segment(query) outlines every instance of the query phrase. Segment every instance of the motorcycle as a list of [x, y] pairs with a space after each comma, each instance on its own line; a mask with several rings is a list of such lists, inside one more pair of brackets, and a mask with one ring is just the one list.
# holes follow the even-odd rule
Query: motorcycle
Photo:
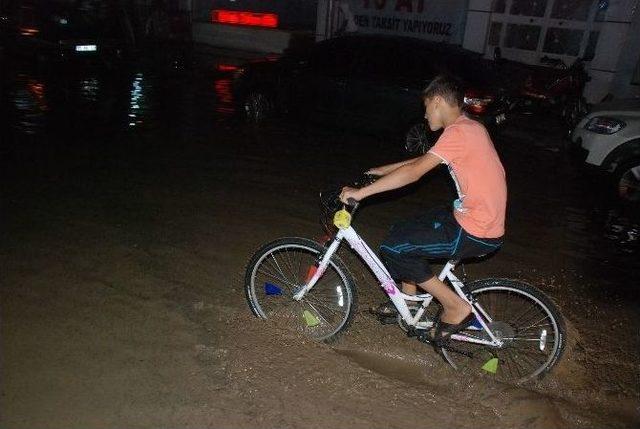
[[582, 94], [586, 84], [590, 79], [585, 69], [584, 62], [580, 57], [569, 67], [560, 59], [546, 57], [541, 58], [541, 63], [549, 67], [535, 67], [525, 79], [523, 85], [517, 90], [513, 110], [523, 114], [532, 114], [542, 112], [550, 112], [555, 115], [561, 117], [569, 129], [573, 128], [588, 111], [587, 103]]

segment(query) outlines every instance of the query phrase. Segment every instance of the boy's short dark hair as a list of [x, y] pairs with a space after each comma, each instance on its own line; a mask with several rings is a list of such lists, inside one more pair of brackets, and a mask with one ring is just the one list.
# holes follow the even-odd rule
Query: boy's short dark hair
[[448, 103], [452, 105], [462, 107], [464, 99], [464, 94], [461, 83], [455, 78], [449, 75], [437, 75], [422, 92], [423, 100], [431, 99], [435, 96], [440, 96]]

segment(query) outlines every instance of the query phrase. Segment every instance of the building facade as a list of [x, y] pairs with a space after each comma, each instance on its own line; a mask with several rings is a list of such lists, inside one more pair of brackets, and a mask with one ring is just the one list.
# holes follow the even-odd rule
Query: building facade
[[[307, 33], [320, 40], [351, 32], [403, 35], [454, 44], [483, 54], [490, 60], [498, 47], [503, 58], [540, 66], [544, 60], [555, 59], [569, 67], [577, 58], [584, 58], [591, 79], [587, 84], [584, 95], [591, 104], [609, 96], [620, 98], [640, 96], [640, 0], [191, 0], [194, 20], [194, 40], [233, 48], [271, 52], [281, 52], [291, 43], [293, 34]], [[211, 12], [216, 9], [278, 14], [278, 29], [247, 28], [240, 26], [222, 26], [211, 23]]]

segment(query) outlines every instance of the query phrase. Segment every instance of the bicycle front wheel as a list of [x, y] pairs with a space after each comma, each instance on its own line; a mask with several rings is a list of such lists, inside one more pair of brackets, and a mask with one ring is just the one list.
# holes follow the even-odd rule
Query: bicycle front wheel
[[332, 257], [325, 272], [311, 290], [299, 301], [293, 300], [293, 295], [304, 286], [313, 273], [318, 259], [326, 249], [312, 240], [296, 237], [279, 239], [264, 246], [255, 253], [248, 265], [245, 278], [245, 290], [247, 300], [254, 314], [260, 318], [273, 320], [288, 329], [293, 329], [320, 341], [331, 342], [348, 326], [355, 311], [357, 298], [353, 278], [336, 254]]
[[[496, 337], [502, 340], [503, 345], [499, 348], [462, 341], [451, 341], [451, 347], [442, 349], [443, 358], [455, 368], [489, 375], [501, 381], [520, 383], [543, 377], [554, 366], [562, 354], [565, 343], [566, 329], [560, 312], [544, 293], [530, 285], [519, 281], [503, 279], [487, 279], [471, 283], [468, 287], [476, 302], [476, 308], [481, 309], [486, 315], [489, 328]], [[471, 328], [460, 333], [470, 338], [490, 340], [488, 335], [477, 322]]]

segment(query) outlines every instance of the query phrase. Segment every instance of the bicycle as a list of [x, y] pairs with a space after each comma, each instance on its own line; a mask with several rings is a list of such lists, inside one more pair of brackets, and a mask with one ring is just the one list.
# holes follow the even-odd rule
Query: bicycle
[[[281, 319], [288, 325], [292, 323], [305, 334], [328, 343], [334, 341], [349, 327], [357, 307], [357, 295], [353, 277], [337, 253], [342, 242], [346, 241], [373, 273], [398, 312], [398, 323], [407, 335], [428, 343], [428, 332], [438, 315], [428, 310], [432, 305], [437, 306], [430, 294], [408, 295], [402, 293], [382, 262], [350, 224], [359, 206], [357, 202], [351, 201], [333, 214], [335, 230], [325, 245], [305, 238], [289, 237], [278, 239], [263, 246], [255, 253], [248, 264], [245, 279], [246, 298], [253, 313], [261, 319]], [[471, 304], [475, 320], [468, 329], [453, 335], [443, 344], [435, 345], [443, 358], [455, 369], [477, 371], [503, 381], [520, 383], [543, 377], [558, 361], [564, 350], [566, 330], [561, 314], [551, 300], [540, 290], [526, 283], [516, 280], [497, 278], [477, 280], [466, 284], [453, 273], [461, 261], [452, 259], [445, 264], [438, 278], [448, 283], [460, 297]], [[407, 302], [418, 302], [417, 310], [410, 310]]]

